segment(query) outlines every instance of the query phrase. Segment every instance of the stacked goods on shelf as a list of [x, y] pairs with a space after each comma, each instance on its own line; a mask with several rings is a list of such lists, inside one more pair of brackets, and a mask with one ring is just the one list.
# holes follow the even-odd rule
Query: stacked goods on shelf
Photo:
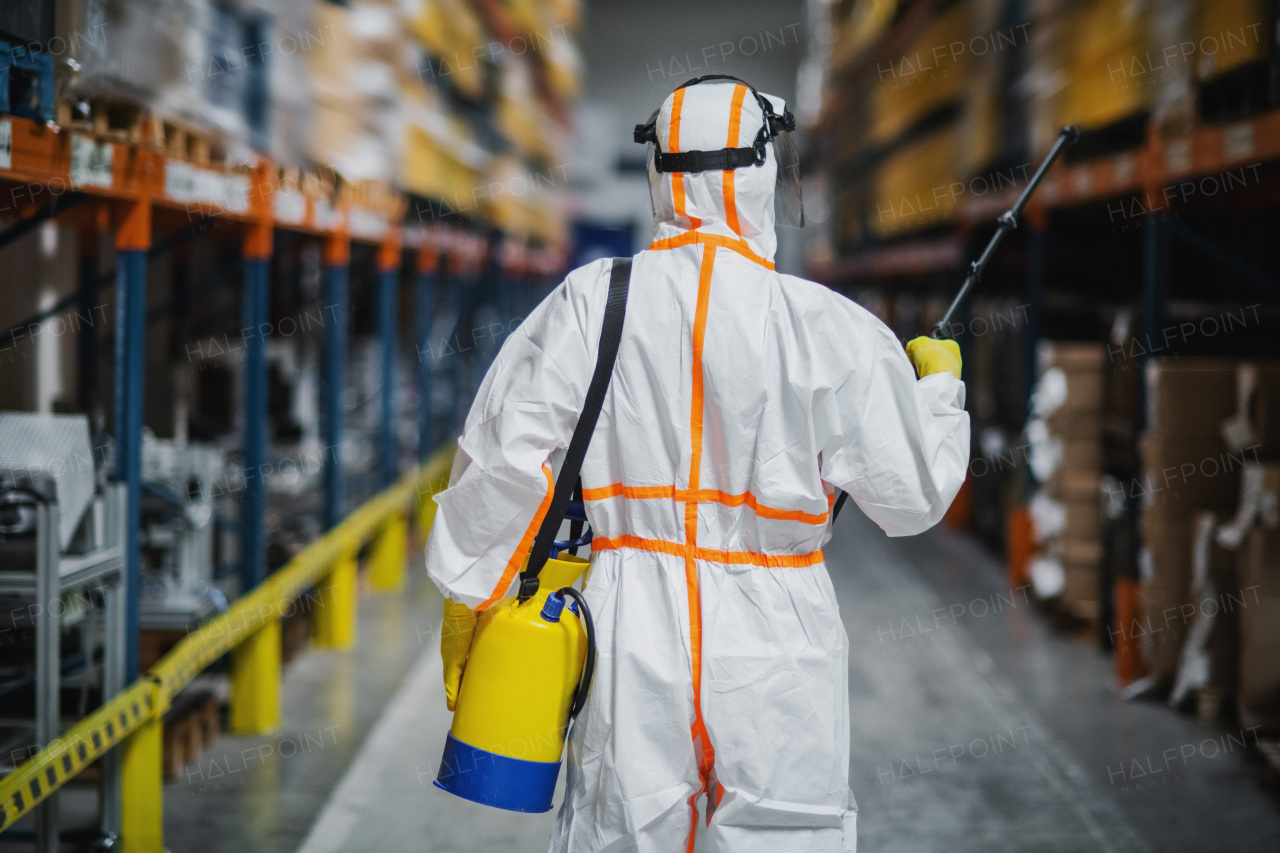
[[538, 64], [544, 81], [553, 96], [562, 101], [570, 101], [581, 93], [582, 62], [575, 45], [569, 36], [569, 30], [577, 28], [581, 24], [579, 5], [573, 0], [509, 0], [506, 4], [514, 30], [509, 36], [502, 55], [514, 57], [531, 56]]
[[26, 0], [26, 2], [0, 4], [0, 74], [7, 84], [0, 87], [0, 113], [11, 114], [40, 121], [54, 120], [54, 67], [56, 54], [63, 52], [57, 35], [54, 0]]
[[955, 160], [958, 132], [954, 126], [948, 126], [898, 149], [883, 161], [872, 178], [874, 210], [868, 218], [869, 229], [879, 240], [944, 224], [953, 219], [961, 196], [952, 188], [956, 182]]
[[[521, 0], [504, 4], [469, 4], [456, 0], [427, 0], [416, 4], [406, 24], [416, 80], [401, 80], [404, 127], [400, 153], [400, 178], [406, 189], [431, 201], [424, 208], [428, 217], [457, 213], [488, 220], [514, 235], [535, 237], [558, 245], [566, 240], [563, 159], [568, 146], [567, 101], [580, 92], [580, 60], [570, 32], [580, 21], [580, 5], [574, 0]], [[460, 96], [468, 102], [468, 122], [446, 112], [441, 104]]]
[[1100, 534], [1102, 458], [1103, 374], [1106, 352], [1101, 344], [1045, 341], [1041, 344], [1039, 355], [1041, 374], [1035, 390], [1033, 419], [1026, 428], [1033, 474], [1043, 485], [1030, 504], [1040, 554], [1031, 568], [1033, 588], [1039, 597], [1056, 599], [1063, 610], [1079, 619], [1097, 619], [1100, 608], [1100, 581], [1101, 543]]
[[266, 148], [269, 95], [266, 69], [274, 46], [263, 10], [247, 4], [218, 4], [202, 0], [67, 0], [59, 5], [58, 33], [65, 33], [69, 62], [59, 63], [60, 121], [87, 119], [96, 127], [131, 133], [136, 142], [140, 113], [150, 113], [212, 137], [221, 145]]
[[1277, 95], [1269, 81], [1280, 65], [1277, 55], [1277, 33], [1268, 0], [1198, 0], [1190, 17], [1188, 39], [1180, 44], [1191, 52], [1197, 89], [1196, 98], [1199, 116], [1206, 121], [1231, 121], [1276, 105]]
[[888, 32], [898, 10], [896, 0], [887, 2], [865, 2], [852, 4], [843, 17], [836, 15], [833, 24], [834, 42], [829, 57], [829, 63], [832, 69], [837, 71], [851, 64], [871, 46]]
[[1135, 75], [1149, 79], [1156, 93], [1153, 114], [1156, 129], [1165, 137], [1185, 137], [1191, 130], [1197, 117], [1207, 122], [1232, 121], [1274, 106], [1277, 101], [1266, 80], [1280, 61], [1267, 0], [1164, 0], [1153, 9], [1151, 44], [1159, 49], [1139, 59], [1129, 70]]
[[311, 163], [309, 151], [313, 134], [312, 94], [309, 55], [316, 49], [346, 36], [335, 28], [322, 29], [317, 23], [318, 5], [308, 2], [279, 2], [272, 24], [269, 42], [272, 48], [267, 60], [269, 79], [269, 99], [267, 125], [269, 141], [265, 151], [279, 164], [291, 167], [302, 167]]
[[966, 89], [972, 56], [966, 49], [952, 53], [948, 47], [938, 51], [936, 47], [958, 44], [963, 46], [973, 30], [972, 3], [956, 3], [928, 23], [900, 56], [879, 63], [876, 83], [871, 87], [872, 123], [868, 130], [870, 141], [877, 145], [884, 145], [897, 139], [923, 118], [960, 100]]
[[487, 75], [488, 64], [481, 60], [489, 53], [485, 44], [487, 37], [484, 20], [473, 4], [462, 0], [425, 0], [415, 4], [416, 10], [409, 20], [410, 31], [427, 52], [419, 66], [424, 80], [433, 84], [451, 87], [468, 98], [479, 100], [484, 96], [488, 84]]
[[1211, 477], [1200, 475], [1199, 466], [1203, 460], [1221, 458], [1226, 451], [1220, 432], [1221, 423], [1236, 409], [1235, 362], [1224, 359], [1179, 359], [1146, 366], [1147, 429], [1140, 441], [1142, 479], [1130, 485], [1140, 500], [1143, 555], [1140, 565], [1143, 617], [1140, 641], [1151, 680], [1162, 687], [1170, 685], [1175, 676], [1187, 630], [1184, 605], [1190, 605], [1196, 513], [1207, 510], [1225, 516], [1234, 506], [1239, 487], [1239, 468]]
[[537, 238], [548, 245], [563, 245], [567, 239], [566, 222], [562, 189], [564, 175], [563, 168], [531, 171], [515, 157], [494, 157], [487, 179], [492, 192], [488, 200], [491, 205], [494, 224], [506, 233]]
[[332, 166], [348, 181], [372, 180], [390, 183], [396, 176], [399, 106], [396, 61], [403, 58], [403, 23], [397, 6], [369, 0], [361, 0], [347, 7], [325, 2], [315, 4], [315, 27], [321, 32], [337, 34], [308, 53], [313, 87], [314, 131], [311, 138], [310, 158]]
[[878, 240], [940, 225], [953, 218], [960, 197], [954, 188], [961, 175], [958, 171], [959, 132], [956, 117], [961, 108], [971, 56], [967, 50], [955, 53], [934, 50], [940, 45], [966, 44], [973, 28], [973, 3], [956, 3], [927, 23], [901, 55], [881, 62], [869, 93], [871, 120], [866, 142], [875, 149], [886, 152], [872, 179], [872, 214], [868, 219], [869, 230]]
[[1146, 58], [1159, 54], [1160, 46], [1151, 46], [1151, 3], [1146, 0], [1038, 0], [1033, 4], [1031, 65], [1027, 80], [1030, 92], [1029, 117], [1032, 151], [1048, 151], [1062, 125], [1075, 124], [1082, 132], [1081, 140], [1072, 153], [1078, 157], [1137, 147], [1144, 139], [1146, 119], [1157, 93], [1153, 83], [1159, 79], [1145, 69]]
[[836, 40], [830, 54], [824, 124], [837, 174], [838, 241], [847, 249], [948, 226], [977, 195], [996, 195], [992, 190], [1010, 189], [1025, 176], [983, 175], [984, 170], [1002, 168], [1021, 160], [1021, 129], [1014, 127], [1013, 81], [1018, 51], [1027, 47], [1028, 26], [1008, 23], [1018, 18], [1008, 0], [962, 0], [923, 12], [921, 6], [901, 16], [896, 3], [866, 3], [831, 7]]
[[[1164, 686], [1178, 673], [1183, 646], [1192, 630], [1187, 617], [1196, 613], [1194, 600], [1208, 569], [1196, 573], [1196, 519], [1200, 513], [1211, 513], [1220, 522], [1237, 515], [1251, 519], [1257, 487], [1242, 482], [1242, 474], [1250, 465], [1280, 456], [1280, 367], [1223, 359], [1185, 359], [1148, 365], [1146, 376], [1147, 430], [1139, 443], [1144, 474], [1139, 486], [1143, 503], [1141, 529], [1144, 546], [1142, 595], [1148, 627], [1146, 641], [1152, 680]], [[1237, 546], [1242, 533], [1235, 539], [1218, 535], [1218, 543]], [[1216, 561], [1212, 554], [1200, 554], [1199, 559], [1211, 567]]]
[[1280, 511], [1280, 465], [1260, 465], [1256, 478], [1259, 483], [1259, 522], [1248, 534], [1239, 554], [1237, 585], [1226, 588], [1220, 599], [1229, 593], [1234, 597], [1225, 604], [1240, 603], [1234, 614], [1238, 630], [1238, 685], [1235, 693], [1241, 725], [1247, 729], [1257, 725], [1267, 734], [1280, 733]]
[[563, 140], [550, 136], [544, 130], [549, 123], [536, 92], [534, 64], [522, 55], [506, 58], [500, 69], [497, 102], [495, 108], [497, 128], [523, 155], [550, 163], [558, 151], [563, 151]]
[[[1238, 361], [1233, 367], [1234, 413], [1222, 421], [1219, 432], [1226, 451], [1218, 458], [1206, 458], [1196, 466], [1200, 476], [1237, 480], [1240, 486], [1230, 511], [1201, 514], [1196, 520], [1189, 587], [1175, 622], [1186, 628], [1170, 702], [1176, 707], [1194, 695], [1202, 717], [1217, 717], [1225, 697], [1235, 697], [1242, 724], [1274, 732], [1280, 728], [1280, 673], [1276, 625], [1280, 623], [1280, 577], [1276, 572], [1276, 532], [1280, 522], [1280, 467], [1274, 463], [1280, 456], [1280, 367]], [[1160, 613], [1160, 624], [1171, 620], [1169, 612]]]
[[1195, 101], [1193, 89], [1194, 66], [1182, 49], [1193, 39], [1194, 22], [1201, 0], [1166, 0], [1152, 9], [1151, 24], [1151, 44], [1161, 51], [1140, 60], [1140, 64], [1131, 66], [1133, 72], [1146, 71], [1155, 89], [1152, 106], [1152, 123], [1156, 131], [1165, 138], [1184, 137], [1191, 131], [1195, 117]]

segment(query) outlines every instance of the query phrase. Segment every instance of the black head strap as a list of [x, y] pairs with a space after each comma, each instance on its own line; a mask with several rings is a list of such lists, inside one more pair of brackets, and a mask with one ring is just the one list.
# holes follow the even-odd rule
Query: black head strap
[[725, 80], [734, 81], [747, 87], [762, 110], [764, 121], [751, 147], [741, 148], [725, 148], [715, 151], [662, 152], [656, 130], [656, 116], [646, 124], [636, 125], [633, 136], [636, 143], [653, 143], [655, 147], [655, 168], [659, 173], [668, 172], [694, 173], [717, 170], [723, 171], [751, 165], [760, 166], [766, 161], [766, 143], [783, 131], [794, 131], [796, 126], [793, 114], [787, 110], [780, 116], [775, 113], [771, 102], [745, 81], [730, 75], [712, 74], [694, 78], [679, 86], [677, 90], [712, 80]]

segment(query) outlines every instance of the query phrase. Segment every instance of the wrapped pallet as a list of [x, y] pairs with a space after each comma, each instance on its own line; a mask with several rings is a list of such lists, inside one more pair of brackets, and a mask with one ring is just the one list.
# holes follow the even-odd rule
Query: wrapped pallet
[[314, 161], [335, 167], [347, 180], [393, 182], [399, 155], [401, 113], [399, 67], [409, 61], [401, 49], [405, 36], [398, 7], [370, 0], [362, 0], [348, 8], [329, 3], [315, 4], [317, 29], [341, 33], [340, 37], [318, 46], [308, 56], [314, 90], [313, 132], [310, 142], [310, 156]]
[[60, 91], [68, 98], [89, 106], [92, 111], [119, 111], [124, 104], [166, 120], [175, 121], [233, 146], [246, 142], [265, 149], [270, 91], [268, 76], [263, 73], [275, 48], [268, 14], [247, 4], [225, 4], [202, 0], [65, 0], [59, 7], [59, 30], [79, 35], [68, 41], [69, 57], [76, 61], [61, 66]]
[[1280, 514], [1275, 511], [1280, 499], [1280, 466], [1269, 465], [1264, 468], [1262, 491], [1268, 511], [1263, 512], [1259, 525], [1249, 532], [1238, 563], [1238, 588], [1230, 590], [1241, 602], [1236, 614], [1239, 621], [1239, 660], [1237, 704], [1242, 726], [1249, 728], [1257, 726], [1271, 735], [1280, 732]]
[[1044, 484], [1031, 505], [1041, 557], [1033, 564], [1033, 583], [1040, 597], [1056, 598], [1065, 611], [1080, 618], [1095, 619], [1099, 613], [1101, 545], [1100, 533], [1102, 458], [1102, 427], [1104, 396], [1103, 367], [1106, 357], [1103, 345], [1090, 343], [1043, 342], [1039, 354], [1041, 372], [1035, 393], [1033, 422], [1028, 427], [1033, 474]]
[[1148, 620], [1163, 631], [1150, 633], [1148, 653], [1153, 679], [1162, 684], [1173, 678], [1190, 625], [1178, 615], [1168, 625], [1161, 614], [1186, 612], [1193, 604], [1194, 529], [1196, 514], [1207, 511], [1227, 519], [1244, 507], [1242, 475], [1250, 465], [1280, 457], [1280, 366], [1227, 359], [1183, 359], [1149, 364], [1146, 371], [1147, 429], [1140, 442], [1144, 476], [1132, 485], [1142, 502], [1141, 528], [1145, 554], [1141, 591]]
[[1141, 591], [1147, 629], [1142, 643], [1151, 678], [1162, 687], [1172, 683], [1189, 627], [1180, 615], [1191, 602], [1194, 517], [1198, 511], [1217, 511], [1227, 515], [1233, 509], [1239, 489], [1239, 470], [1212, 477], [1200, 475], [1197, 462], [1222, 456], [1226, 449], [1220, 434], [1220, 425], [1236, 409], [1235, 388], [1236, 362], [1224, 359], [1180, 359], [1146, 366], [1147, 430], [1140, 442], [1143, 471], [1142, 479], [1130, 484], [1142, 506], [1141, 531], [1144, 548]]

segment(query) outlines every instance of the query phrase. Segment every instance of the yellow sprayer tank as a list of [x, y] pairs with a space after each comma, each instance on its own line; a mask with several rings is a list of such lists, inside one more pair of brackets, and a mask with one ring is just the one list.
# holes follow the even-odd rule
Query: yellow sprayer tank
[[560, 591], [574, 583], [589, 566], [586, 560], [568, 554], [547, 561], [539, 574], [540, 590], [525, 602], [514, 596], [505, 598], [480, 614], [456, 702], [455, 714], [435, 785], [468, 800], [518, 812], [544, 812], [550, 810], [571, 710], [583, 679], [589, 644], [582, 606]]

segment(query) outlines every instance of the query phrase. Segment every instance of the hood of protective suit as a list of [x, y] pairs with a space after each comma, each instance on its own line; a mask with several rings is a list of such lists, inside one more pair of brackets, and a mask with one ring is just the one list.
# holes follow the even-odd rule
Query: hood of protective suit
[[[657, 172], [651, 155], [648, 170], [654, 209], [653, 239], [660, 240], [676, 237], [690, 230], [746, 240], [753, 252], [771, 261], [776, 249], [774, 198], [778, 165], [774, 145], [769, 143], [763, 165], [693, 173]], [[751, 146], [764, 121], [763, 112], [746, 85], [726, 81], [703, 83], [674, 91], [663, 103], [655, 127], [662, 152], [708, 151]]]

